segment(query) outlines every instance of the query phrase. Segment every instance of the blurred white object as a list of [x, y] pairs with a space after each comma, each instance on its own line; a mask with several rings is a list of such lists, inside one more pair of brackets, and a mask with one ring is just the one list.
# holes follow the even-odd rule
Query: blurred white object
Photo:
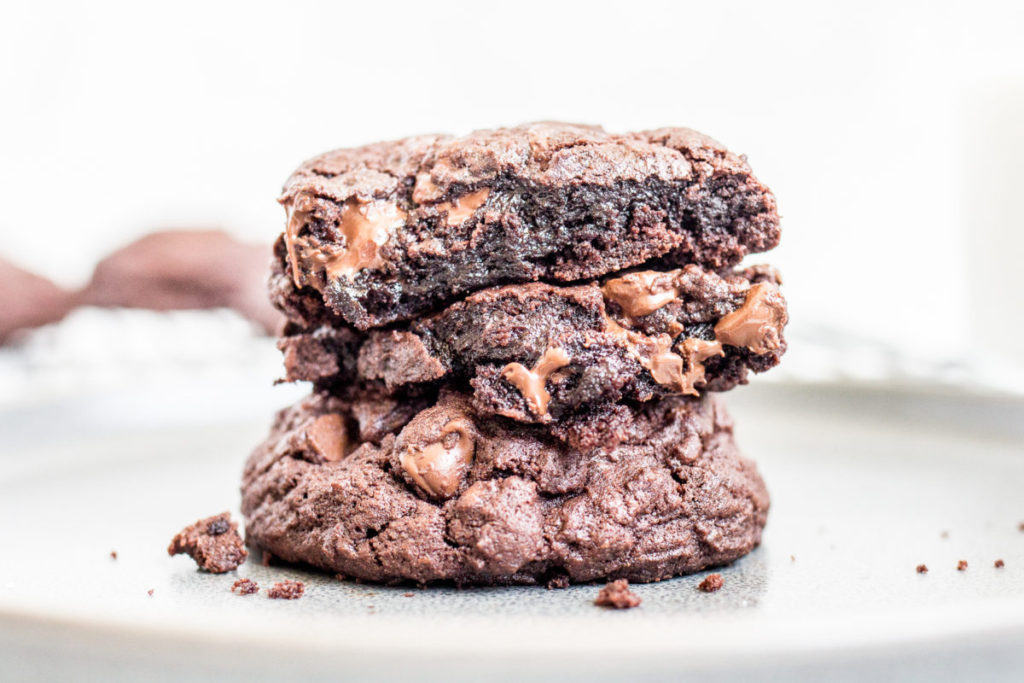
[[224, 415], [281, 406], [308, 392], [308, 386], [294, 385], [274, 388], [273, 381], [283, 375], [282, 359], [273, 339], [265, 336], [251, 323], [229, 309], [159, 312], [136, 309], [106, 309], [86, 307], [74, 310], [64, 321], [21, 334], [20, 344], [0, 348], [0, 409], [26, 409], [33, 405], [83, 397], [117, 396], [117, 415], [96, 415], [97, 419], [136, 419], [147, 414], [146, 400], [132, 404], [132, 397], [160, 396], [160, 414], [151, 421], [165, 425], [180, 418], [216, 420]]
[[977, 355], [994, 354], [1004, 362], [1021, 365], [1024, 342], [1024, 269], [1021, 265], [1021, 256], [1024, 252], [1024, 212], [1021, 199], [1024, 185], [1024, 79], [995, 81], [975, 89], [967, 96], [964, 120], [966, 149], [963, 184], [966, 200], [964, 204], [967, 250], [971, 344]]

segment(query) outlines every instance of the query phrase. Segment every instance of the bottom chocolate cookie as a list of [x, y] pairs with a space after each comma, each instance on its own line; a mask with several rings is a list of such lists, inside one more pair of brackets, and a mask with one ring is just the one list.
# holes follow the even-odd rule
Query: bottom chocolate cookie
[[280, 413], [269, 438], [249, 457], [243, 477], [243, 511], [249, 540], [283, 560], [304, 563], [356, 579], [384, 582], [451, 581], [460, 584], [542, 583], [563, 576], [574, 582], [620, 577], [636, 582], [654, 581], [732, 562], [759, 544], [769, 505], [766, 488], [753, 463], [738, 455], [730, 419], [717, 398], [672, 397], [637, 406], [618, 405], [603, 412], [548, 426], [518, 424], [506, 419], [476, 416], [468, 396], [444, 391], [437, 400], [419, 399], [420, 404], [368, 398], [350, 402], [317, 394]]

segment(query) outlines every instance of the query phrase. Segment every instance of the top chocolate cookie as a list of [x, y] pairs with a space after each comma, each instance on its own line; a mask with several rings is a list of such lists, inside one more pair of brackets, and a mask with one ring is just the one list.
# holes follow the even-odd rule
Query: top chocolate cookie
[[354, 326], [364, 330], [415, 317], [466, 294], [492, 285], [538, 281], [568, 282], [597, 277], [652, 261], [669, 267], [696, 264], [712, 270], [734, 265], [747, 253], [766, 251], [779, 242], [779, 219], [773, 194], [753, 176], [746, 161], [700, 133], [679, 127], [615, 136], [597, 127], [557, 123], [535, 123], [514, 128], [479, 131], [463, 137], [425, 136], [331, 152], [307, 161], [288, 179], [280, 200], [287, 212], [286, 241], [293, 279], [298, 287], [313, 287], [328, 306]]

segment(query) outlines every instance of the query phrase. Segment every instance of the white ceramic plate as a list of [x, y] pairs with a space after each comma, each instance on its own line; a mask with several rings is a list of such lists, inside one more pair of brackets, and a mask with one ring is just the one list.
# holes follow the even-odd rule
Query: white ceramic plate
[[[255, 422], [103, 430], [73, 416], [96, 406], [66, 406], [0, 416], [4, 439], [0, 467], [0, 675], [3, 680], [261, 680], [265, 679], [346, 680], [407, 676], [443, 680], [516, 680], [546, 676], [560, 680], [635, 679], [774, 680], [890, 678], [932, 680], [972, 678], [1019, 680], [1024, 667], [1024, 486], [1024, 408], [1008, 399], [764, 384], [730, 393], [740, 446], [758, 461], [774, 499], [763, 547], [723, 571], [725, 589], [710, 595], [695, 590], [702, 575], [635, 587], [644, 604], [637, 609], [614, 613], [591, 605], [598, 587], [485, 589], [391, 588], [343, 583], [313, 572], [248, 563], [233, 575], [200, 574], [188, 558], [165, 556], [168, 540], [186, 523], [237, 505], [238, 474], [247, 452], [264, 434], [270, 416]], [[228, 589], [237, 576], [250, 576], [264, 587], [282, 578], [300, 578], [308, 590], [297, 602], [234, 596]], [[920, 562], [931, 569], [925, 576], [914, 572]], [[969, 561], [967, 572], [956, 571], [960, 558]]]

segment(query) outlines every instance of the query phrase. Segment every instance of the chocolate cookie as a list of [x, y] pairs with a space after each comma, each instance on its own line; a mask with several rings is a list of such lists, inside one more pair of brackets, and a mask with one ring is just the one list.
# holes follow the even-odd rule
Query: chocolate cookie
[[222, 307], [234, 309], [269, 332], [275, 332], [281, 324], [281, 316], [267, 301], [265, 292], [266, 272], [270, 256], [266, 247], [238, 242], [226, 233], [216, 230], [174, 230], [148, 234], [105, 257], [96, 267], [91, 280], [80, 295], [81, 304], [108, 307], [142, 308], [160, 310], [201, 309]]
[[[762, 267], [720, 275], [692, 265], [669, 271], [637, 271], [585, 285], [565, 286], [533, 283], [480, 290], [439, 313], [405, 325], [362, 333], [335, 317], [312, 328], [289, 323], [280, 342], [288, 380], [309, 380], [326, 389], [358, 382], [382, 382], [389, 391], [411, 384], [441, 381], [472, 385], [476, 410], [529, 422], [547, 421], [592, 404], [630, 399], [642, 401], [669, 394], [698, 394], [699, 390], [723, 391], [746, 381], [747, 370], [764, 371], [776, 365], [785, 349], [782, 331], [788, 317], [775, 272]], [[282, 308], [299, 310], [295, 317], [304, 318], [298, 293], [278, 263], [272, 281], [275, 293], [285, 292]]]
[[768, 509], [768, 494], [753, 464], [737, 453], [728, 416], [716, 398], [671, 397], [641, 405], [615, 405], [550, 424], [524, 425], [478, 414], [465, 394], [443, 390], [438, 400], [412, 414], [404, 404], [367, 399], [368, 406], [318, 393], [278, 415], [270, 437], [251, 455], [244, 472], [242, 506], [249, 540], [285, 561], [305, 563], [352, 578], [381, 582], [544, 583], [558, 576], [581, 582], [607, 578], [652, 581], [733, 561], [758, 545]]
[[59, 287], [49, 280], [23, 269], [0, 257], [0, 300], [4, 301], [0, 309], [0, 344], [4, 343], [17, 331], [58, 321], [64, 317], [75, 305], [75, 295]]
[[773, 194], [753, 176], [744, 158], [730, 153], [715, 141], [690, 129], [672, 128], [614, 136], [597, 127], [557, 123], [536, 123], [515, 128], [479, 131], [463, 137], [425, 136], [331, 152], [304, 163], [287, 181], [280, 199], [288, 215], [285, 239], [292, 278], [356, 328], [364, 330], [419, 316], [466, 294], [495, 285], [535, 281], [570, 282], [594, 278], [645, 264], [669, 268], [695, 264], [714, 269], [736, 265], [745, 254], [774, 248], [779, 238], [779, 219]]

